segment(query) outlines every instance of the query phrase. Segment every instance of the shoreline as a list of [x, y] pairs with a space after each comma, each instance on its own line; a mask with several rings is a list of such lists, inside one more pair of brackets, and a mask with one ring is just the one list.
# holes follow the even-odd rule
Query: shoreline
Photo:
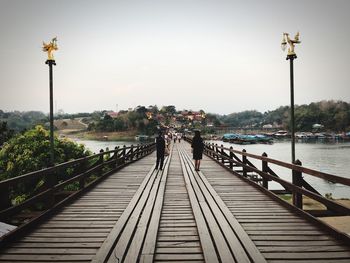
[[73, 139], [85, 140], [106, 141], [134, 141], [137, 134], [137, 132], [136, 131], [114, 132], [94, 132], [83, 130], [61, 130], [57, 132], [57, 133], [59, 137], [65, 137]]

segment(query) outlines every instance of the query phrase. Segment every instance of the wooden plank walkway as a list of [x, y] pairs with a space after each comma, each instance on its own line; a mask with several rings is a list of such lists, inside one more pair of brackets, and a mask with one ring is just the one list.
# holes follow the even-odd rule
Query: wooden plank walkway
[[187, 191], [182, 171], [179, 154], [175, 145], [172, 156], [167, 179], [163, 205], [161, 215], [158, 234], [156, 242], [155, 258], [155, 262], [173, 261], [184, 262], [204, 262], [204, 258], [198, 232], [196, 223]]
[[[268, 262], [315, 262], [319, 263], [328, 262], [350, 262], [350, 244], [346, 244], [336, 239], [323, 230], [294, 213], [251, 185], [248, 184], [238, 176], [233, 176], [231, 172], [214, 162], [209, 158], [204, 156], [199, 174], [202, 178], [208, 182], [225, 204], [263, 255]], [[190, 155], [190, 149], [187, 145], [186, 150], [187, 154]]]
[[90, 262], [122, 214], [147, 174], [148, 171], [152, 169], [155, 159], [153, 155], [146, 157], [108, 177], [91, 191], [87, 193], [62, 210], [25, 237], [11, 244], [9, 249], [0, 252], [0, 262]]
[[200, 172], [195, 172], [188, 142], [173, 144], [170, 155], [166, 160], [163, 170], [154, 170], [155, 154], [144, 158], [110, 176], [90, 191], [60, 211], [27, 235], [13, 243], [6, 249], [0, 252], [0, 262], [191, 262], [350, 262], [350, 244], [345, 244], [277, 202], [269, 196], [228, 171], [217, 163], [207, 157], [203, 159]]

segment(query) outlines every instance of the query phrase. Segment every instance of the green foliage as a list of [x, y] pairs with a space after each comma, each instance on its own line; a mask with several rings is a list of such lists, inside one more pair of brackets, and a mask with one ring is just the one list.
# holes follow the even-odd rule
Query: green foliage
[[1, 150], [1, 146], [13, 136], [14, 132], [14, 130], [9, 129], [7, 125], [7, 122], [1, 122], [0, 120], [0, 148]]
[[25, 201], [29, 196], [28, 194], [23, 194], [16, 196], [14, 199], [14, 205], [17, 205]]
[[[146, 113], [149, 111], [143, 106], [138, 106], [134, 111], [126, 112], [119, 112], [118, 118], [112, 118], [107, 114], [101, 119], [94, 124], [90, 124], [88, 128], [90, 130], [103, 131], [112, 132], [117, 131], [136, 130], [140, 133], [150, 135], [154, 134], [157, 128], [158, 122], [153, 119], [148, 119]], [[152, 110], [156, 110], [153, 107]]]
[[[49, 132], [41, 126], [36, 126], [35, 129], [29, 130], [22, 134], [19, 134], [15, 136], [2, 146], [4, 147], [0, 151], [0, 180], [11, 178], [48, 167], [50, 159], [50, 151]], [[91, 152], [86, 151], [83, 145], [79, 145], [74, 142], [67, 139], [60, 140], [55, 135], [54, 142], [54, 148], [55, 162], [56, 164], [83, 157], [89, 155]]]
[[48, 121], [48, 120], [47, 116], [43, 113], [38, 111], [18, 112], [20, 111], [9, 112], [5, 112], [0, 110], [0, 121], [8, 122], [7, 123], [8, 128], [13, 130], [17, 132], [32, 128], [33, 127], [38, 124], [43, 124]]
[[[321, 124], [324, 126], [324, 130], [340, 132], [350, 130], [350, 104], [346, 102], [329, 100], [331, 101], [323, 101], [311, 103], [308, 105], [295, 105], [295, 122], [297, 131], [312, 131], [312, 124]], [[262, 113], [255, 111], [245, 111], [237, 113], [233, 113], [226, 116], [219, 117], [221, 121], [233, 127], [256, 127], [260, 128], [265, 124], [281, 125], [285, 129], [289, 129], [290, 123], [290, 106], [281, 106], [275, 110]]]
[[255, 110], [251, 111], [245, 111], [237, 113], [233, 113], [223, 117], [222, 120], [224, 123], [228, 124], [233, 127], [247, 127], [245, 126], [251, 127], [255, 127], [261, 124], [263, 118], [263, 114]]

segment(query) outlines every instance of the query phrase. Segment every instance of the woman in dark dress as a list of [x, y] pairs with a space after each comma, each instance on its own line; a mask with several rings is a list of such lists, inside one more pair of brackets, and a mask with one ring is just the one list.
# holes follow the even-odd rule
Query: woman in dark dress
[[203, 151], [204, 149], [204, 145], [203, 140], [200, 135], [200, 131], [196, 130], [195, 132], [195, 136], [193, 137], [191, 146], [193, 150], [193, 158], [195, 161], [195, 170], [198, 171], [199, 171], [200, 165], [200, 161], [202, 158]]

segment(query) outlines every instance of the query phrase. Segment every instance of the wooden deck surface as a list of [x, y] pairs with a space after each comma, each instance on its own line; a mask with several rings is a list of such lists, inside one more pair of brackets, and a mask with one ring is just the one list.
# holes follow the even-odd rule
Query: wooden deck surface
[[0, 262], [187, 262], [333, 262], [350, 262], [350, 244], [345, 244], [277, 202], [269, 196], [228, 171], [212, 160], [206, 157], [202, 160], [201, 172], [194, 171], [189, 144], [184, 142], [174, 144], [170, 155], [166, 160], [164, 170], [154, 170], [155, 154], [144, 158], [110, 176], [90, 191], [60, 211], [27, 235], [13, 243], [9, 244], [7, 249], [0, 251]]

